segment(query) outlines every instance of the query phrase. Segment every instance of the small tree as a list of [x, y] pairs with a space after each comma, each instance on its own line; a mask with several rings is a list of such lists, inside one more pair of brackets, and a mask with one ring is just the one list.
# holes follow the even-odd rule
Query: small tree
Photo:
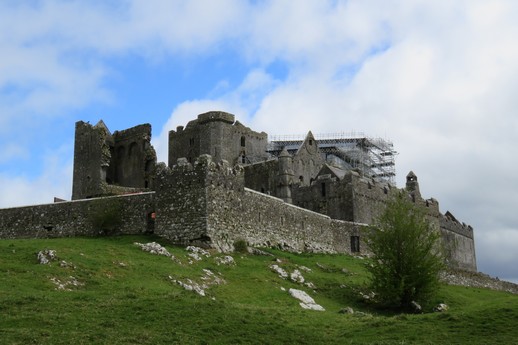
[[439, 282], [439, 273], [444, 265], [440, 250], [439, 240], [440, 234], [438, 230], [433, 228], [423, 209], [415, 206], [405, 195], [399, 195], [389, 202], [385, 210], [370, 229], [368, 240], [368, 244], [373, 254], [373, 259], [368, 269], [372, 275], [371, 287], [377, 295], [380, 302], [385, 306], [405, 309], [410, 308], [412, 301], [426, 303], [437, 289]]

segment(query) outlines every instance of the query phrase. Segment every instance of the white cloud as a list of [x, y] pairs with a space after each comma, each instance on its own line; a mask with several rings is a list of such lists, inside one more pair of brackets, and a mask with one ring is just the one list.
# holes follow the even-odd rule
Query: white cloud
[[0, 196], [0, 208], [39, 204], [52, 203], [55, 196], [64, 199], [69, 199], [71, 195], [71, 185], [66, 181], [72, 181], [73, 164], [71, 159], [73, 151], [71, 145], [63, 145], [54, 151], [45, 153], [43, 159], [45, 167], [40, 176], [36, 178], [31, 178], [24, 176], [12, 176], [5, 174], [0, 174], [0, 184], [8, 187], [2, 189]]

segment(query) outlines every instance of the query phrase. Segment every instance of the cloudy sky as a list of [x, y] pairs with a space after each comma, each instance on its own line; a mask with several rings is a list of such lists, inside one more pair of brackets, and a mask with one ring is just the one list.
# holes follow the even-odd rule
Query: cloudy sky
[[438, 198], [442, 213], [448, 211], [475, 228], [479, 271], [518, 282], [518, 162], [515, 151], [518, 145], [518, 2], [513, 0], [351, 0], [251, 1], [237, 0], [192, 1], [128, 0], [40, 1], [6, 0], [0, 3], [0, 207], [50, 202], [54, 196], [70, 199], [72, 178], [74, 123], [79, 120], [95, 123], [102, 118], [113, 132], [149, 121], [153, 127], [153, 140], [161, 161], [166, 161], [167, 132], [209, 110], [233, 112], [240, 121], [254, 129], [272, 134], [327, 133], [356, 131], [393, 140], [397, 152], [397, 185], [403, 187], [406, 174], [412, 169], [418, 176], [423, 196]]

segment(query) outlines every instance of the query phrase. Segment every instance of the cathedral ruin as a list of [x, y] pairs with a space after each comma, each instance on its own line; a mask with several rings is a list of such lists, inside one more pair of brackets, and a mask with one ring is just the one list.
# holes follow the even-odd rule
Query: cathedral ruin
[[98, 235], [100, 231], [90, 219], [94, 202], [105, 199], [119, 206], [120, 225], [117, 232], [123, 234], [154, 233], [176, 243], [201, 245], [224, 251], [232, 250], [236, 240], [243, 240], [252, 246], [264, 246], [296, 251], [360, 254], [368, 250], [364, 243], [365, 230], [383, 210], [383, 206], [391, 196], [403, 192], [415, 203], [426, 210], [431, 222], [441, 233], [448, 263], [452, 267], [477, 271], [472, 227], [457, 220], [451, 212], [441, 213], [436, 199], [424, 199], [420, 194], [418, 178], [413, 172], [408, 173], [405, 187], [399, 189], [394, 185], [395, 170], [393, 145], [390, 141], [362, 136], [347, 137], [342, 135], [315, 136], [310, 132], [303, 138], [286, 137], [269, 140], [267, 133], [254, 131], [235, 120], [235, 115], [218, 111], [211, 111], [197, 116], [194, 120], [169, 132], [168, 164], [157, 162], [156, 154], [151, 144], [151, 126], [146, 124], [111, 133], [103, 122], [93, 125], [80, 121], [76, 123], [72, 201], [0, 210], [0, 237], [6, 238]]

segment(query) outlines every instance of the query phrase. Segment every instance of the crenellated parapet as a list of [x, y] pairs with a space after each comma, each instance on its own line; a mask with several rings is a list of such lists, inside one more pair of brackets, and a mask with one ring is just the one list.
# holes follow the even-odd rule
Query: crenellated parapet
[[211, 111], [206, 113], [198, 115], [198, 121], [201, 125], [202, 124], [209, 122], [214, 122], [218, 121], [223, 122], [230, 124], [233, 124], [235, 121], [235, 116], [232, 114], [226, 112], [220, 111]]
[[456, 233], [470, 239], [474, 239], [473, 229], [470, 225], [463, 223], [459, 222], [448, 210], [444, 215], [441, 215], [440, 220], [440, 224], [442, 229]]

